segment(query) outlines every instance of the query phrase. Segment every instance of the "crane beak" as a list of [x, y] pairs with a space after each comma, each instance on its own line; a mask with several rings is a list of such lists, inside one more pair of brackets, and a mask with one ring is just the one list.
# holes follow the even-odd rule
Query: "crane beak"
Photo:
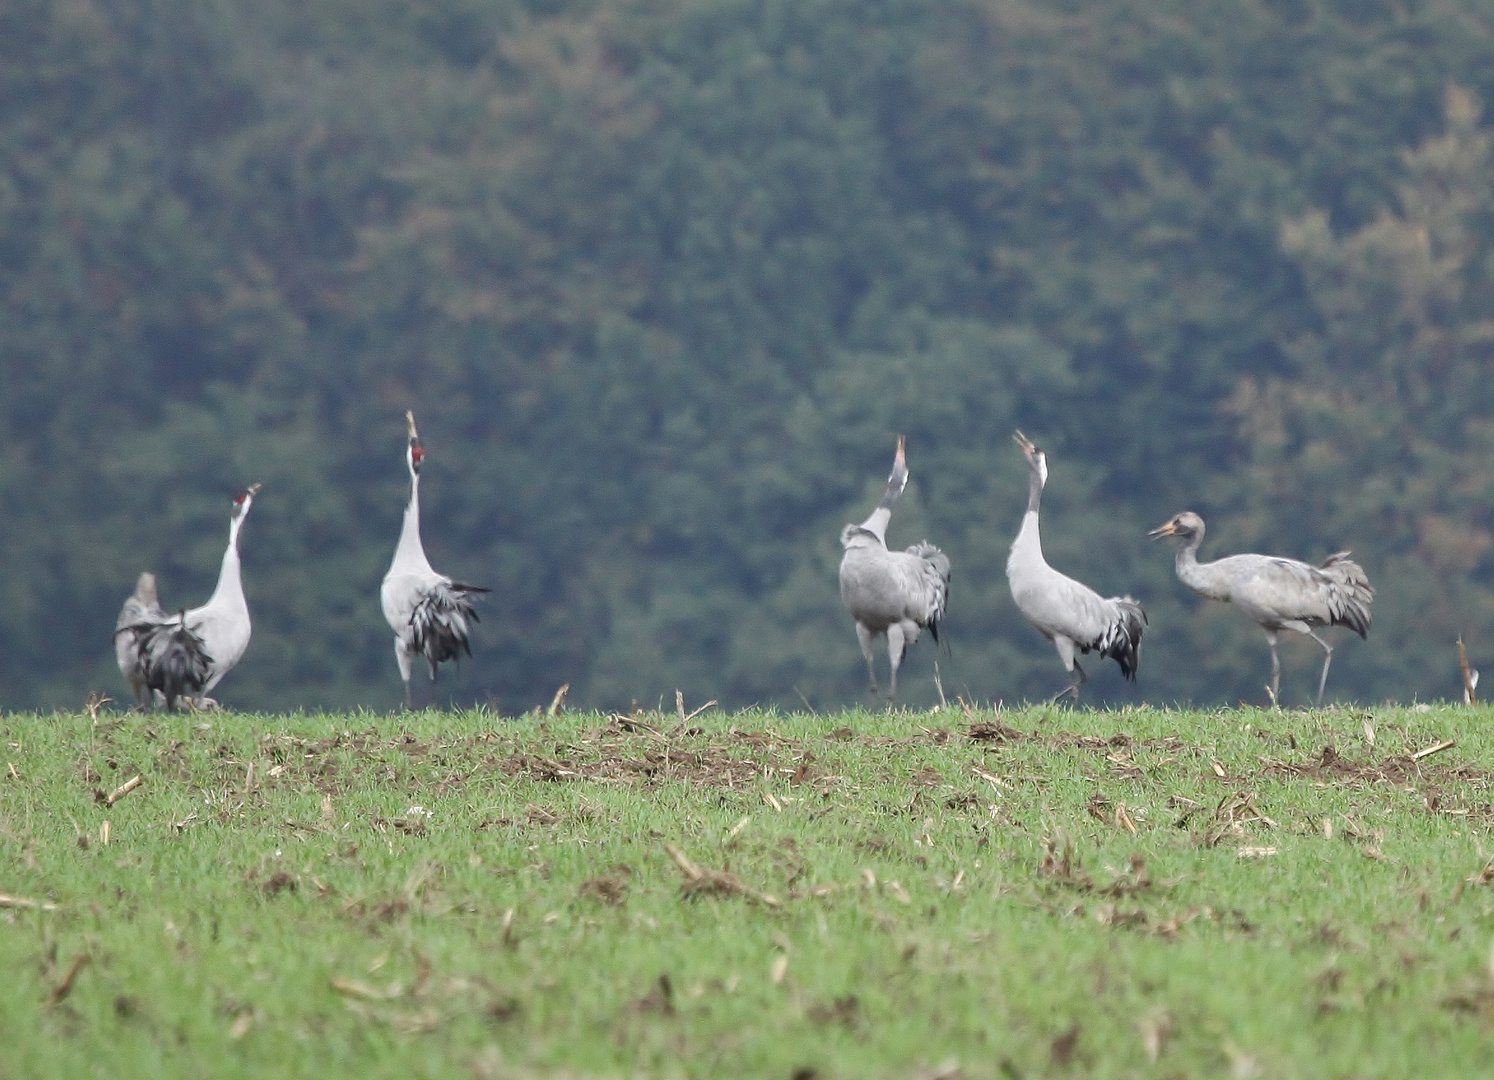
[[418, 439], [418, 434], [415, 421], [413, 415], [413, 411], [407, 410], [406, 414], [408, 437], [411, 439]]
[[1157, 539], [1176, 535], [1178, 531], [1175, 520], [1171, 520], [1148, 532], [1148, 536], [1154, 539]]
[[248, 494], [251, 496], [257, 495], [262, 488], [262, 483], [256, 482], [251, 485], [246, 489]]
[[908, 479], [908, 472], [906, 464], [906, 452], [905, 439], [904, 435], [899, 435], [896, 450], [893, 468], [888, 479], [888, 497], [895, 499], [903, 491]]
[[1030, 455], [1037, 450], [1037, 446], [1018, 429], [1013, 436], [1016, 443], [1026, 455]]

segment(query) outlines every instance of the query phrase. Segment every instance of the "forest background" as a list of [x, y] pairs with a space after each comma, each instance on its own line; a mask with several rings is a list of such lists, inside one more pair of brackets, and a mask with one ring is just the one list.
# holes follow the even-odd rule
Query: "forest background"
[[[471, 658], [443, 692], [511, 712], [546, 702], [562, 682], [581, 705], [674, 701], [838, 706], [864, 694], [864, 669], [836, 588], [839, 527], [870, 512], [904, 432], [913, 478], [892, 522], [892, 542], [936, 541], [954, 560], [948, 657], [920, 642], [902, 681], [909, 703], [931, 702], [936, 655], [947, 692], [992, 701], [1052, 694], [1064, 682], [1055, 655], [1011, 605], [1003, 564], [1025, 500], [1025, 467], [1009, 436], [1019, 425], [1051, 455], [1043, 526], [1049, 561], [1107, 593], [1133, 593], [1152, 616], [1137, 688], [1092, 661], [1089, 701], [1261, 702], [1269, 661], [1260, 632], [1239, 612], [1189, 596], [1145, 529], [1186, 508], [1209, 520], [1205, 556], [1247, 549], [1314, 559], [1351, 547], [1378, 588], [1370, 639], [1338, 650], [1329, 694], [1363, 700], [1456, 697], [1455, 637], [1494, 659], [1494, 154], [1481, 103], [1494, 101], [1494, 8], [1480, 0], [220, 0], [0, 0], [0, 707], [76, 706], [91, 689], [125, 696], [109, 645], [115, 614], [140, 569], [156, 570], [168, 608], [200, 604], [213, 586], [235, 491], [264, 481], [242, 541], [255, 641], [219, 696], [236, 708], [394, 707], [399, 684], [377, 596], [406, 500], [403, 411], [414, 409], [426, 443], [425, 544], [439, 570], [492, 587]], [[1285, 701], [1305, 701], [1321, 655], [1307, 640], [1286, 650]]]

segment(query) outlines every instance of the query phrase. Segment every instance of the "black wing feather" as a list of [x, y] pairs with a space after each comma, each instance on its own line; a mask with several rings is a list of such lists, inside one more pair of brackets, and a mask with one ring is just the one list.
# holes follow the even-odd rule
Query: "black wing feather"
[[1116, 660], [1124, 678], [1135, 682], [1139, 665], [1139, 652], [1147, 618], [1141, 606], [1130, 597], [1110, 598], [1119, 607], [1119, 619], [1108, 627], [1098, 641], [1082, 650], [1087, 653], [1093, 648], [1099, 651], [1101, 655]]
[[427, 658], [434, 679], [437, 665], [447, 660], [459, 660], [462, 653], [470, 655], [469, 624], [480, 621], [474, 606], [475, 595], [490, 592], [488, 588], [453, 582], [442, 582], [429, 589], [416, 604], [410, 619], [412, 649]]
[[166, 621], [137, 623], [122, 629], [133, 634], [146, 687], [151, 691], [159, 691], [164, 698], [168, 709], [173, 709], [181, 696], [196, 697], [201, 694], [210, 676], [212, 659], [206, 650], [204, 640], [186, 625], [183, 614], [174, 619]]

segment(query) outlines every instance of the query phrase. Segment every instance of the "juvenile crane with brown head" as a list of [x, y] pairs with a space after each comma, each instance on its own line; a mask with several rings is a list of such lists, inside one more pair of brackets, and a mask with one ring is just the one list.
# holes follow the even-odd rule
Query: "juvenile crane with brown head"
[[1154, 538], [1175, 537], [1181, 540], [1175, 559], [1177, 576], [1190, 590], [1209, 599], [1232, 603], [1252, 618], [1265, 632], [1273, 660], [1269, 692], [1273, 705], [1277, 701], [1280, 679], [1280, 663], [1277, 648], [1279, 632], [1285, 628], [1311, 637], [1326, 653], [1318, 685], [1316, 703], [1321, 705], [1334, 648], [1314, 629], [1342, 624], [1365, 638], [1372, 619], [1369, 608], [1374, 592], [1362, 567], [1348, 558], [1350, 551], [1333, 554], [1318, 567], [1298, 560], [1257, 554], [1240, 554], [1205, 563], [1197, 562], [1197, 552], [1205, 533], [1204, 519], [1192, 512], [1182, 512], [1149, 533]]

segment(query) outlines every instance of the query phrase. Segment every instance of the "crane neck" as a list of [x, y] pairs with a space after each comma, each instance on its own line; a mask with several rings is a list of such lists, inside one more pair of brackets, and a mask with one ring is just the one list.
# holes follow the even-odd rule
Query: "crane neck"
[[405, 510], [400, 537], [394, 558], [394, 563], [411, 562], [422, 564], [427, 563], [420, 534], [419, 485], [419, 474], [411, 470], [411, 492], [409, 501]]
[[1175, 553], [1175, 569], [1179, 580], [1199, 594], [1216, 599], [1229, 600], [1228, 582], [1222, 578], [1215, 563], [1200, 564], [1196, 556], [1203, 538], [1202, 533], [1194, 533], [1186, 538]]
[[883, 496], [877, 507], [859, 528], [873, 535], [882, 546], [886, 546], [885, 535], [894, 505], [904, 490], [908, 476], [907, 471], [900, 457], [889, 480]]
[[215, 607], [229, 606], [247, 611], [247, 603], [242, 589], [241, 564], [238, 547], [239, 535], [243, 520], [242, 515], [231, 521], [229, 541], [222, 560], [217, 585], [206, 606]]
[[1013, 565], [1045, 565], [1041, 544], [1040, 527], [1040, 502], [1044, 479], [1034, 469], [1030, 477], [1028, 505], [1018, 533], [1013, 543], [1009, 560], [1009, 573]]
[[1021, 526], [1012, 546], [1012, 556], [1020, 560], [1025, 559], [1040, 563], [1044, 561], [1041, 544], [1039, 513], [1034, 509], [1029, 509], [1024, 515]]
[[886, 510], [889, 514], [894, 504], [903, 492], [908, 476], [906, 467], [897, 467], [889, 478], [887, 486], [877, 508]]
[[890, 505], [879, 505], [865, 521], [858, 527], [875, 537], [879, 544], [884, 547], [886, 546], [885, 535], [887, 527], [890, 521], [891, 511]]

